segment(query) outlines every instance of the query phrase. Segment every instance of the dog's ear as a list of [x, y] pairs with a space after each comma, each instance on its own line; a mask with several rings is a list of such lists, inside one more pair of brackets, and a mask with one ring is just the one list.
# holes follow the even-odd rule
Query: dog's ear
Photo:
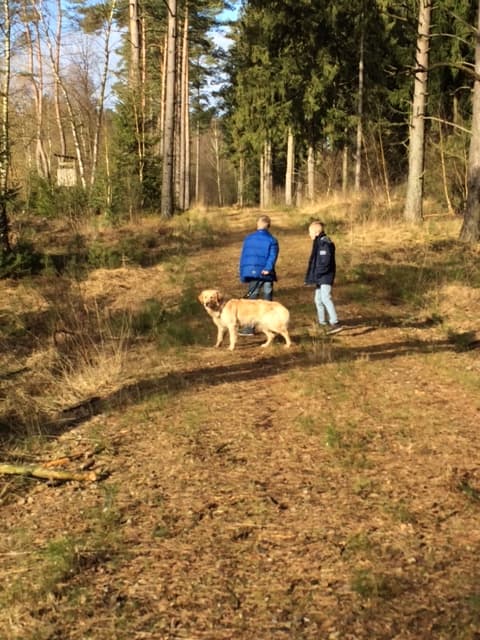
[[220, 304], [222, 303], [224, 299], [224, 295], [219, 291], [217, 289], [216, 295], [216, 299], [218, 304]]

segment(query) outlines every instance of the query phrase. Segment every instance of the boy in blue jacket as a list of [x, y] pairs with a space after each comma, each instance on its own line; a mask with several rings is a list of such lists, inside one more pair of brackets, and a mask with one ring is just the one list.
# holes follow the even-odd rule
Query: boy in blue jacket
[[[265, 215], [261, 215], [257, 221], [257, 230], [246, 237], [243, 243], [240, 259], [239, 269], [241, 283], [248, 283], [248, 291], [245, 297], [253, 299], [259, 298], [260, 290], [263, 290], [263, 299], [268, 300], [273, 300], [273, 283], [277, 280], [275, 267], [279, 251], [278, 241], [270, 232], [271, 219]], [[242, 335], [254, 335], [254, 327], [245, 327], [238, 332]]]
[[315, 221], [309, 225], [309, 235], [313, 242], [305, 279], [305, 285], [316, 285], [314, 300], [320, 325], [327, 328], [326, 314], [327, 314], [330, 327], [326, 333], [331, 334], [336, 334], [344, 329], [339, 323], [336, 310], [331, 294], [336, 272], [335, 245], [325, 233], [323, 222]]

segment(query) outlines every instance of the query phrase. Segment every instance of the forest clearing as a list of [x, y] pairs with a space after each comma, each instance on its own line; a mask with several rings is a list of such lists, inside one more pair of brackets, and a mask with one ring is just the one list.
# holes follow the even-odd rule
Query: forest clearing
[[[292, 346], [287, 350], [279, 337], [268, 349], [260, 349], [264, 336], [240, 337], [235, 351], [214, 348], [216, 329], [196, 298], [202, 289], [217, 287], [233, 298], [246, 293], [237, 276], [241, 241], [254, 227], [258, 210], [226, 209], [188, 212], [167, 220], [151, 217], [131, 225], [90, 229], [87, 245], [76, 246], [96, 268], [79, 272], [75, 254], [60, 256], [57, 247], [75, 246], [64, 227], [37, 230], [52, 258], [50, 270], [28, 278], [0, 281], [0, 464], [88, 474], [84, 479], [49, 479], [16, 474], [0, 475], [1, 557], [0, 640], [478, 640], [480, 636], [480, 419], [480, 250], [457, 242], [461, 218], [429, 211], [421, 227], [396, 220], [376, 220], [349, 203], [328, 202], [313, 210], [269, 210], [280, 251], [275, 298], [290, 309]], [[337, 247], [338, 273], [333, 294], [344, 330], [339, 336], [324, 336], [316, 324], [312, 288], [302, 285], [310, 248], [307, 223], [320, 215]]]

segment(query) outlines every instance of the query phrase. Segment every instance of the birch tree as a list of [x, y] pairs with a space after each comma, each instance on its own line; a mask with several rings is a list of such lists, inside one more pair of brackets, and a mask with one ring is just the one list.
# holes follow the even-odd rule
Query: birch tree
[[116, 0], [112, 0], [108, 3], [91, 6], [87, 8], [82, 12], [84, 16], [80, 24], [87, 33], [97, 33], [102, 32], [103, 42], [103, 53], [102, 68], [95, 106], [95, 119], [93, 133], [90, 175], [90, 186], [92, 189], [96, 181], [99, 158], [100, 137], [102, 129], [105, 105], [106, 90], [110, 67], [111, 47], [111, 36], [114, 16], [117, 4]]
[[11, 253], [9, 238], [9, 223], [7, 211], [7, 204], [9, 197], [8, 182], [10, 163], [9, 122], [9, 107], [11, 51], [11, 22], [9, 0], [3, 0], [1, 7], [2, 9], [0, 32], [0, 147], [0, 251], [3, 255]]
[[44, 126], [44, 98], [45, 92], [43, 56], [39, 26], [39, 18], [38, 13], [35, 7], [30, 8], [27, 3], [23, 3], [21, 9], [21, 16], [24, 27], [24, 34], [27, 50], [26, 54], [27, 56], [28, 74], [32, 88], [35, 108], [35, 163], [38, 174], [43, 178], [49, 180], [50, 176], [50, 163], [45, 149]]
[[49, 16], [45, 13], [41, 14], [44, 31], [44, 38], [46, 47], [49, 54], [49, 58], [56, 89], [59, 93], [58, 98], [58, 109], [57, 120], [60, 130], [63, 130], [62, 118], [60, 107], [60, 94], [63, 98], [66, 109], [71, 132], [80, 179], [82, 187], [86, 189], [87, 184], [85, 164], [85, 155], [83, 149], [81, 137], [81, 126], [76, 115], [73, 103], [67, 84], [62, 75], [60, 64], [61, 58], [61, 30], [59, 26], [62, 20], [62, 8], [59, 0], [58, 0], [57, 9], [57, 28], [55, 40], [50, 32]]

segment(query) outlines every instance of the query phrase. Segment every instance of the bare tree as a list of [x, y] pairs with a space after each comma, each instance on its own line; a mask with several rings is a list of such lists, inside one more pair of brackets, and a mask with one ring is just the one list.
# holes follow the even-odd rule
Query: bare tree
[[[63, 157], [67, 155], [66, 135], [62, 117], [61, 104], [61, 92], [59, 83], [56, 75], [54, 73], [54, 96], [56, 119], [57, 126], [60, 143], [60, 153]], [[63, 14], [61, 0], [57, 0], [57, 17], [55, 39], [55, 52], [51, 51], [53, 54], [53, 59], [52, 63], [56, 69], [60, 69], [60, 61], [62, 38], [62, 34]]]
[[[56, 88], [63, 98], [67, 113], [70, 127], [77, 161], [81, 184], [83, 188], [87, 187], [84, 152], [82, 144], [81, 127], [75, 112], [74, 106], [68, 89], [67, 84], [61, 74], [60, 64], [61, 30], [58, 26], [61, 21], [62, 9], [58, 4], [56, 40], [52, 38], [48, 21], [48, 17], [42, 13], [42, 20], [44, 28], [45, 42], [49, 55], [52, 73], [55, 81]], [[62, 119], [60, 108], [60, 94], [58, 97], [58, 111], [57, 120], [61, 131], [63, 131]]]
[[473, 91], [472, 128], [470, 143], [468, 161], [467, 192], [467, 198], [465, 207], [463, 224], [460, 233], [460, 240], [469, 243], [476, 243], [480, 238], [480, 0], [478, 3], [477, 24], [475, 35], [475, 75]]
[[98, 165], [100, 138], [102, 128], [105, 104], [105, 98], [110, 62], [111, 35], [114, 15], [116, 8], [116, 0], [112, 0], [109, 5], [105, 5], [105, 13], [103, 17], [104, 36], [103, 67], [100, 80], [100, 85], [95, 107], [95, 112], [96, 116], [95, 121], [93, 137], [92, 162], [90, 177], [90, 185], [92, 188], [95, 183]]
[[428, 65], [432, 0], [420, 0], [415, 68], [414, 93], [410, 126], [409, 151], [409, 166], [404, 216], [407, 221], [417, 223], [421, 222], [423, 218], [424, 163], [425, 121], [425, 115], [427, 96]]
[[21, 9], [22, 20], [24, 25], [24, 33], [27, 49], [27, 54], [28, 74], [33, 92], [33, 97], [35, 108], [35, 162], [37, 171], [40, 176], [45, 179], [49, 179], [50, 175], [50, 165], [44, 144], [44, 97], [45, 91], [43, 55], [39, 27], [39, 16], [35, 6], [31, 7], [23, 3]]

